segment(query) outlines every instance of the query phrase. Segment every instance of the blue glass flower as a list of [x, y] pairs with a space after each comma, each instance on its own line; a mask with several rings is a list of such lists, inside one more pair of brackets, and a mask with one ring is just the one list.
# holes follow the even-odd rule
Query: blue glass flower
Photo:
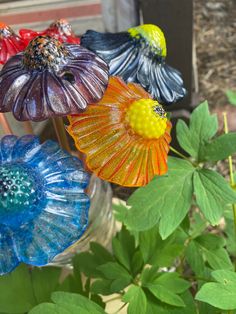
[[0, 141], [0, 257], [0, 275], [10, 272], [21, 262], [32, 265], [41, 266], [47, 264], [59, 253], [79, 239], [85, 230], [88, 222], [89, 197], [83, 192], [89, 181], [89, 176], [84, 170], [80, 161], [66, 152], [60, 149], [57, 143], [49, 140], [40, 145], [38, 137], [27, 135], [20, 138], [13, 136], [5, 136]]

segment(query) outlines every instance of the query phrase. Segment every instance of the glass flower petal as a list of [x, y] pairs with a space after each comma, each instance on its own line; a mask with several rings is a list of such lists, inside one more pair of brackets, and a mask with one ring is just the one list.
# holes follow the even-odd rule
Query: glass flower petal
[[32, 39], [40, 35], [48, 35], [52, 37], [57, 39], [62, 42], [76, 44], [80, 44], [80, 38], [77, 37], [73, 31], [71, 26], [66, 19], [59, 19], [50, 24], [50, 26], [46, 29], [42, 31], [35, 31], [28, 29], [20, 29], [19, 32], [20, 35], [27, 45]]
[[116, 77], [110, 78], [108, 87], [102, 100], [97, 104], [93, 104], [88, 107], [87, 111], [78, 115], [68, 116], [70, 123], [68, 131], [73, 138], [79, 151], [84, 152], [86, 156], [86, 163], [89, 169], [102, 179], [116, 183], [125, 186], [141, 186], [146, 184], [156, 175], [161, 175], [167, 172], [167, 156], [169, 149], [171, 124], [166, 117], [164, 110], [160, 104], [156, 101], [152, 100], [150, 95], [142, 88], [136, 84], [130, 83], [127, 85], [120, 79]]
[[0, 22], [0, 64], [5, 64], [9, 58], [24, 50], [26, 46], [26, 45], [22, 39], [14, 33], [14, 32], [9, 26], [4, 23]]
[[151, 94], [153, 98], [164, 104], [171, 104], [180, 100], [186, 95], [186, 91], [184, 87], [180, 72], [174, 69], [165, 63], [166, 53], [166, 43], [164, 35], [160, 28], [154, 25], [143, 25], [129, 29], [127, 32], [113, 33], [101, 33], [90, 30], [85, 33], [81, 38], [81, 45], [95, 52], [108, 63], [110, 70], [110, 75], [119, 76], [123, 78], [126, 82], [133, 82], [141, 84], [143, 88]]
[[50, 141], [40, 144], [38, 137], [27, 135], [20, 138], [13, 136], [7, 136], [1, 139], [0, 144], [0, 246], [0, 275], [9, 272], [21, 262], [37, 265], [44, 265], [51, 261], [54, 257], [79, 239], [87, 227], [88, 219], [89, 198], [84, 191], [89, 182], [89, 176], [84, 170], [80, 161], [66, 152], [61, 150], [57, 143]]
[[63, 116], [84, 111], [89, 103], [96, 102], [101, 99], [108, 83], [108, 66], [103, 60], [92, 52], [78, 45], [62, 44], [57, 40], [47, 36], [39, 36], [30, 42], [25, 51], [11, 58], [4, 66], [0, 74], [0, 112], [6, 112], [11, 111], [17, 120], [23, 121], [26, 120], [41, 121], [54, 116]]

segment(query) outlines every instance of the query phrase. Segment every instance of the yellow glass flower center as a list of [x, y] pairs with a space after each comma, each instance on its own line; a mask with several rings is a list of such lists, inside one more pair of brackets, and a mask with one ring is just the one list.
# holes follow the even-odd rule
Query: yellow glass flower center
[[160, 28], [158, 26], [150, 24], [145, 24], [137, 27], [131, 28], [128, 31], [132, 37], [139, 38], [140, 38], [141, 35], [145, 40], [147, 40], [152, 47], [157, 50], [158, 54], [163, 57], [166, 57], [167, 53], [166, 42], [164, 34]]
[[149, 99], [142, 99], [132, 103], [127, 110], [126, 115], [126, 120], [129, 124], [132, 129], [135, 133], [140, 135], [145, 138], [150, 139], [156, 139], [162, 136], [165, 132], [167, 125], [167, 119], [166, 114], [162, 106], [156, 101]]

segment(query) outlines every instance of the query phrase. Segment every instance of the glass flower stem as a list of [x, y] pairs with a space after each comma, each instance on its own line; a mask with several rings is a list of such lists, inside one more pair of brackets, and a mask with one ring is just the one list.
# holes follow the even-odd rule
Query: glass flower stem
[[29, 121], [24, 121], [23, 123], [22, 121], [24, 129], [27, 135], [28, 134], [34, 134], [34, 133], [31, 122]]
[[8, 134], [13, 135], [13, 131], [12, 130], [5, 114], [4, 113], [0, 113], [0, 123], [5, 134], [8, 135]]
[[58, 141], [62, 149], [64, 149], [70, 152], [70, 148], [66, 133], [64, 125], [63, 119], [59, 117], [54, 117], [56, 118], [52, 118], [53, 125], [57, 136]]

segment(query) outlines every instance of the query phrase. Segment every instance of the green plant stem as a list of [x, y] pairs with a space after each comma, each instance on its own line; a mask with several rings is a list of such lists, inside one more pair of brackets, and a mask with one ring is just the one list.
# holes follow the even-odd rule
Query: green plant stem
[[[233, 172], [233, 165], [232, 156], [229, 156], [228, 159], [229, 168], [230, 176], [230, 183], [231, 187], [234, 187], [235, 185], [234, 177]], [[225, 112], [223, 112], [224, 126], [224, 131], [226, 135], [229, 132], [228, 127], [227, 113]], [[232, 204], [233, 214], [234, 220], [235, 238], [236, 240], [236, 204]], [[235, 266], [235, 271], [236, 269], [236, 264]]]
[[175, 153], [175, 154], [188, 161], [189, 161], [189, 158], [181, 153], [171, 146], [170, 145], [170, 150]]
[[174, 153], [185, 160], [186, 160], [191, 163], [195, 168], [196, 166], [197, 168], [198, 164], [191, 161], [190, 158], [184, 155], [177, 150], [171, 146], [170, 147], [170, 151], [174, 152]]

